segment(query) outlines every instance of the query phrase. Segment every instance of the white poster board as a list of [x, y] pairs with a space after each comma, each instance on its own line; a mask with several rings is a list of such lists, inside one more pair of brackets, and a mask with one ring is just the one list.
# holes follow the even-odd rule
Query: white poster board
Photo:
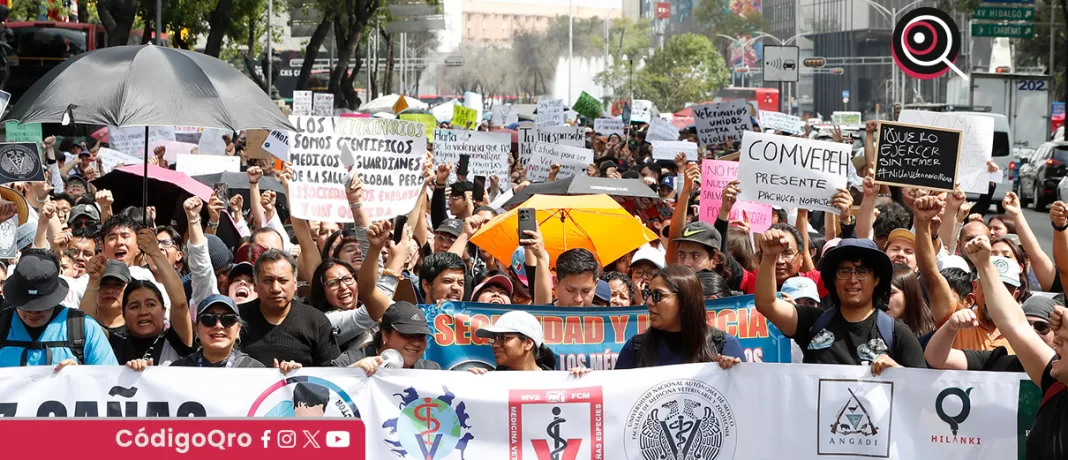
[[334, 109], [334, 94], [328, 93], [317, 93], [319, 92], [313, 94], [313, 99], [312, 114], [316, 116], [332, 116]]
[[463, 106], [467, 108], [473, 109], [477, 112], [475, 125], [476, 127], [482, 122], [484, 109], [483, 100], [483, 96], [480, 94], [472, 92], [464, 92], [464, 101]]
[[851, 145], [747, 131], [743, 136], [740, 152], [738, 175], [742, 192], [737, 199], [754, 201], [791, 208], [795, 207], [832, 212], [837, 214], [838, 210], [831, 206], [831, 201], [838, 188], [846, 188], [848, 169], [852, 154]]
[[654, 114], [653, 113], [653, 105], [651, 101], [645, 100], [634, 100], [631, 109], [631, 122], [649, 123]]
[[431, 111], [438, 123], [442, 123], [451, 122], [455, 112], [454, 106], [457, 104], [456, 100], [451, 100], [435, 107]]
[[982, 194], [987, 193], [991, 177], [985, 164], [991, 159], [994, 133], [994, 118], [978, 115], [967, 115], [950, 112], [935, 112], [911, 110], [902, 110], [898, 119], [900, 123], [961, 130], [962, 136], [958, 160], [957, 179], [963, 191]]
[[[475, 176], [498, 176], [500, 185], [509, 183], [509, 167], [508, 158], [510, 154], [511, 138], [510, 133], [470, 131], [466, 130], [458, 130], [436, 129], [434, 143], [434, 161], [435, 165], [450, 163], [454, 165], [458, 164], [461, 154], [466, 154], [470, 156], [467, 180], [472, 182]], [[456, 182], [455, 167], [449, 179], [449, 183]]]
[[540, 142], [584, 148], [586, 144], [584, 128], [578, 127], [561, 126], [542, 128], [536, 128], [532, 126], [518, 126], [519, 138], [519, 156], [520, 165], [526, 165], [530, 160], [535, 142]]
[[426, 138], [423, 124], [416, 122], [375, 118], [325, 117], [302, 117], [290, 116], [290, 121], [297, 129], [291, 141], [289, 158], [294, 167], [294, 178], [290, 188], [291, 213], [296, 217], [311, 220], [338, 222], [349, 222], [353, 220], [346, 193], [351, 175], [341, 158], [346, 155], [353, 162], [352, 173], [358, 174], [363, 182], [363, 209], [371, 220], [387, 219], [412, 211], [424, 183], [421, 175], [426, 152]]
[[143, 155], [128, 155], [122, 152], [108, 148], [102, 147], [97, 152], [97, 159], [101, 161], [102, 169], [102, 174], [106, 174], [120, 166], [125, 165], [144, 164], [144, 159]]
[[[109, 146], [113, 149], [117, 150], [128, 155], [139, 156], [143, 157], [145, 153], [146, 135], [145, 126], [136, 126], [122, 127], [108, 126]], [[159, 141], [175, 141], [175, 126], [150, 126], [148, 132], [149, 143], [153, 143]]]
[[703, 145], [718, 146], [732, 140], [737, 140], [741, 137], [742, 133], [751, 129], [751, 119], [746, 102], [742, 99], [718, 103], [692, 106], [698, 138]]
[[232, 132], [228, 130], [213, 128], [203, 128], [198, 144], [199, 153], [205, 155], [226, 155], [226, 149], [227, 145], [224, 136], [232, 136]]
[[762, 131], [773, 131], [777, 130], [791, 134], [798, 134], [804, 132], [804, 123], [799, 117], [778, 112], [760, 110], [759, 113], [759, 123]]
[[205, 155], [199, 154], [195, 155], [177, 154], [176, 171], [181, 172], [191, 177], [200, 175], [213, 174], [225, 172], [240, 172], [240, 157], [236, 156], [214, 155]]
[[552, 164], [556, 163], [561, 165], [561, 169], [558, 175], [557, 179], [586, 174], [586, 169], [594, 161], [594, 152], [590, 149], [581, 148], [542, 142], [536, 142], [532, 147], [532, 154], [531, 159], [527, 166], [527, 179], [533, 181], [547, 181]]
[[646, 141], [677, 141], [679, 138], [679, 130], [669, 122], [658, 117], [654, 117], [650, 122], [646, 136]]
[[505, 105], [499, 105], [492, 108], [491, 115], [491, 123], [492, 125], [501, 127], [510, 125], [518, 122], [518, 110], [510, 104]]
[[625, 132], [625, 125], [622, 120], [611, 118], [597, 118], [594, 123], [594, 132], [606, 137], [610, 136], [612, 134], [616, 134], [622, 138]]
[[303, 90], [293, 91], [293, 100], [292, 115], [299, 116], [308, 116], [312, 115], [313, 105], [313, 95], [311, 91]]
[[697, 161], [698, 157], [698, 144], [687, 141], [651, 141], [653, 159], [658, 160], [674, 160], [677, 154], [681, 153], [685, 153], [687, 161]]
[[541, 127], [554, 127], [564, 125], [565, 121], [564, 108], [562, 99], [554, 99], [550, 100], [539, 100], [537, 104], [536, 126]]
[[271, 130], [263, 143], [262, 148], [269, 153], [280, 160], [288, 162], [290, 145], [293, 137], [293, 133], [288, 131], [283, 131]]

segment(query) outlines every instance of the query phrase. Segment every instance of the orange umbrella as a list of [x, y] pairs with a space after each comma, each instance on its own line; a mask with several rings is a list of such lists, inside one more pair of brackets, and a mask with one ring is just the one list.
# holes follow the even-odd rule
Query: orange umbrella
[[550, 257], [551, 266], [555, 266], [557, 257], [568, 249], [586, 248], [597, 256], [602, 266], [606, 265], [648, 242], [656, 240], [657, 236], [610, 197], [604, 194], [577, 196], [536, 195], [512, 210], [495, 218], [486, 224], [472, 237], [471, 242], [501, 261], [509, 261], [518, 246], [518, 210], [522, 208], [532, 208], [536, 210], [537, 222]]

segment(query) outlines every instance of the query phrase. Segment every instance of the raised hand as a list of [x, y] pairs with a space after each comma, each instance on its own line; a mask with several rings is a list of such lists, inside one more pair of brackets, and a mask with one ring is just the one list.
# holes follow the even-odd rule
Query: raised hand
[[970, 260], [978, 266], [989, 261], [991, 254], [991, 246], [989, 238], [983, 234], [974, 238], [965, 245], [964, 252]]
[[246, 174], [247, 172], [248, 179], [250, 184], [256, 184], [261, 179], [263, 175], [263, 171], [261, 167], [257, 166], [254, 166], [247, 169]]
[[964, 308], [954, 313], [946, 323], [944, 327], [949, 327], [955, 331], [979, 326], [976, 313], [972, 309]]
[[242, 216], [243, 208], [243, 196], [239, 194], [234, 194], [230, 199], [229, 205], [229, 209], [232, 215], [236, 217]]
[[[945, 204], [944, 200], [935, 195], [929, 195], [915, 199], [913, 205], [914, 217], [917, 222], [929, 222], [934, 218], [938, 216]], [[914, 225], [918, 228], [920, 225]]]
[[346, 194], [349, 203], [361, 203], [363, 199], [362, 182], [358, 174], [354, 174], [349, 184]]
[[114, 199], [112, 193], [108, 190], [100, 190], [96, 192], [95, 197], [96, 202], [102, 209], [106, 208], [110, 208], [114, 203]]
[[846, 188], [839, 188], [837, 192], [833, 195], [831, 205], [839, 210], [839, 215], [844, 218], [850, 215], [853, 202], [852, 194]]
[[[369, 247], [380, 251], [381, 249], [385, 247], [391, 236], [392, 226], [392, 222], [386, 220], [375, 222], [370, 226], [369, 225], [367, 232], [367, 238], [369, 243]], [[375, 251], [368, 251], [373, 254]]]
[[162, 250], [160, 249], [157, 241], [155, 232], [152, 229], [144, 228], [137, 232], [136, 238], [138, 247], [141, 251], [150, 256], [162, 254]]
[[875, 183], [874, 174], [867, 174], [863, 180], [863, 189], [865, 197], [873, 197], [878, 195], [879, 189], [879, 185]]
[[42, 207], [40, 211], [40, 222], [44, 223], [51, 219], [52, 217], [56, 215], [56, 203], [53, 201], [47, 201]]
[[17, 214], [17, 206], [13, 202], [5, 200], [0, 199], [0, 222], [5, 222]]
[[155, 147], [154, 151], [153, 152], [155, 156], [159, 158], [163, 158], [165, 154], [166, 150], [165, 146], [160, 145], [160, 146]]
[[1058, 200], [1051, 205], [1050, 210], [1050, 217], [1052, 224], [1058, 227], [1062, 227], [1066, 224], [1068, 224], [1068, 204]]
[[453, 168], [452, 163], [445, 163], [438, 166], [435, 175], [435, 182], [442, 186], [446, 185]]
[[187, 199], [183, 204], [183, 208], [186, 212], [187, 218], [191, 219], [199, 216], [202, 209], [203, 203], [199, 197], [194, 196]]
[[789, 249], [789, 239], [787, 233], [781, 230], [771, 229], [760, 236], [759, 241], [759, 247], [763, 257], [767, 257], [774, 258]]
[[960, 187], [958, 183], [956, 185], [951, 193], [947, 194], [945, 204], [946, 210], [958, 210], [967, 201], [967, 197], [964, 191]]
[[1003, 208], [1007, 214], [1014, 216], [1019, 216], [1022, 211], [1018, 196], [1014, 192], [1008, 191], [1005, 195], [1002, 201]]
[[463, 228], [463, 232], [469, 237], [473, 236], [482, 226], [486, 222], [481, 216], [475, 215], [466, 218], [464, 224]]
[[722, 220], [728, 220], [731, 211], [737, 200], [737, 197], [740, 192], [740, 180], [733, 180], [727, 184], [724, 188], [721, 195], [721, 203], [719, 219]]
[[212, 222], [217, 222], [221, 215], [222, 210], [226, 207], [226, 203], [221, 200], [222, 199], [214, 195], [209, 199], [208, 206], [209, 217]]
[[86, 273], [89, 275], [90, 279], [98, 281], [102, 276], [106, 268], [107, 262], [107, 258], [102, 254], [97, 254], [90, 259], [86, 264]]

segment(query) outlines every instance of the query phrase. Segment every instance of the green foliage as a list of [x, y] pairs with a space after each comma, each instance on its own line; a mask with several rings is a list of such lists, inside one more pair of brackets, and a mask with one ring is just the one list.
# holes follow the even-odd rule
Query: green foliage
[[702, 102], [729, 83], [729, 73], [722, 55], [717, 51], [706, 36], [695, 34], [685, 34], [672, 37], [666, 41], [663, 48], [646, 60], [645, 65], [635, 76], [635, 96], [651, 100], [662, 110], [676, 111], [682, 108], [686, 102]]
[[[695, 23], [699, 24], [703, 29], [703, 33], [714, 40], [720, 34], [732, 37], [749, 35], [770, 30], [770, 25], [761, 13], [754, 10], [743, 11], [739, 14], [729, 9], [726, 2], [718, 1], [708, 1], [702, 3], [694, 12]], [[721, 51], [726, 49], [727, 44], [725, 42]]]

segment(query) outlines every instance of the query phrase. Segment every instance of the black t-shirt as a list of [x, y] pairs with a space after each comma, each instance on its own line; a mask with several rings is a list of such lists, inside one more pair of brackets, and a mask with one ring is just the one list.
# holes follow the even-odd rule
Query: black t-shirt
[[797, 330], [793, 339], [803, 351], [805, 363], [852, 365], [871, 364], [880, 354], [886, 354], [903, 367], [926, 368], [922, 349], [914, 333], [899, 319], [894, 320], [894, 350], [888, 350], [887, 344], [883, 340], [876, 325], [877, 311], [860, 322], [850, 323], [838, 312], [825, 327], [813, 335], [810, 330], [819, 317], [824, 313], [823, 309], [816, 307], [795, 306], [798, 316]]
[[331, 324], [323, 313], [307, 305], [293, 301], [287, 316], [279, 325], [269, 323], [260, 310], [259, 299], [239, 306], [240, 316], [247, 322], [247, 326], [241, 330], [241, 350], [268, 367], [272, 367], [274, 358], [280, 361], [292, 360], [306, 366], [326, 366], [341, 353], [336, 343]]
[[[1068, 458], [1068, 417], [1068, 391], [1063, 390], [1051, 397], [1039, 410], [1026, 442], [1026, 460], [1063, 460]], [[1041, 386], [1044, 395], [1057, 381], [1051, 374], [1053, 359], [1043, 371]]]
[[1023, 373], [1025, 370], [1017, 356], [1009, 354], [1007, 349], [1003, 346], [999, 346], [992, 350], [963, 350], [967, 360], [967, 370], [976, 371], [1015, 372]]
[[131, 360], [144, 358], [147, 352], [152, 359], [154, 365], [159, 365], [166, 361], [173, 361], [193, 353], [195, 349], [184, 344], [174, 329], [170, 328], [160, 336], [148, 338], [141, 338], [130, 335], [128, 329], [120, 333], [114, 332], [109, 335], [109, 342], [119, 363], [123, 364]]

